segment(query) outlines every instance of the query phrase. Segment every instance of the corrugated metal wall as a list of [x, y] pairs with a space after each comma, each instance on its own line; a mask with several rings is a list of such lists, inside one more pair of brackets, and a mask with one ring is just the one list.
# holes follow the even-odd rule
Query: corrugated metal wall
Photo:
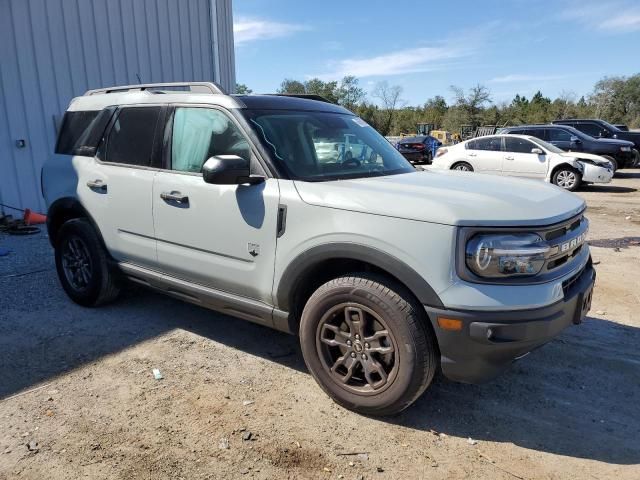
[[[235, 86], [231, 0], [0, 0], [0, 203], [43, 211], [45, 207], [40, 192], [40, 170], [45, 159], [52, 155], [56, 136], [55, 123], [64, 112], [71, 98], [82, 94], [89, 89], [115, 85], [139, 83], [138, 76], [144, 83], [180, 81], [216, 81], [231, 91]], [[16, 142], [25, 139], [25, 148], [19, 148]], [[17, 213], [5, 208], [5, 213]]]

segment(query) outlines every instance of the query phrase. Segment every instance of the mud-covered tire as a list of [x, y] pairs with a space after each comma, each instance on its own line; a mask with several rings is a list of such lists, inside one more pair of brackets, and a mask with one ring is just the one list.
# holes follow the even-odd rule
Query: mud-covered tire
[[554, 172], [552, 179], [552, 183], [568, 191], [572, 192], [577, 190], [580, 186], [582, 182], [582, 174], [575, 169], [569, 166], [562, 166]]
[[[403, 286], [384, 276], [365, 273], [355, 273], [336, 278], [319, 287], [310, 297], [303, 310], [299, 333], [303, 356], [308, 369], [324, 391], [339, 404], [346, 408], [368, 415], [390, 415], [398, 413], [413, 403], [430, 384], [438, 367], [439, 357], [437, 341], [424, 311], [412, 295]], [[332, 342], [328, 335], [351, 346], [329, 346], [324, 342]], [[350, 326], [361, 324], [358, 318], [367, 318], [361, 331]], [[349, 375], [347, 361], [351, 362], [352, 374], [348, 381], [341, 380]], [[344, 320], [339, 335], [332, 330]], [[385, 383], [381, 384], [383, 376], [379, 368], [384, 369]], [[347, 314], [351, 320], [346, 324]], [[391, 347], [392, 352], [384, 354]], [[362, 333], [358, 340], [358, 330]], [[331, 370], [340, 364], [335, 371]]]
[[93, 307], [105, 304], [116, 299], [120, 292], [120, 280], [118, 274], [109, 264], [107, 254], [97, 233], [88, 220], [80, 218], [67, 221], [60, 228], [56, 236], [55, 249], [55, 262], [59, 280], [66, 293], [74, 302], [87, 307]]

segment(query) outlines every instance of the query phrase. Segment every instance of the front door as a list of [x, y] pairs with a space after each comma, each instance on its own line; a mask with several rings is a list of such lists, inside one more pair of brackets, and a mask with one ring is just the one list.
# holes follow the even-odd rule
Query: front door
[[[527, 139], [513, 136], [505, 136], [505, 148], [503, 166], [503, 174], [505, 175], [535, 178], [545, 178], [547, 172], [548, 160], [542, 149], [537, 145]], [[531, 152], [535, 149], [542, 151], [542, 154]]]
[[253, 148], [237, 123], [224, 111], [209, 107], [187, 107], [177, 106], [168, 119], [166, 137], [170, 140], [166, 149], [165, 170], [157, 173], [154, 180], [153, 197], [154, 219], [159, 268], [166, 273], [223, 291], [270, 303], [274, 269], [279, 198], [278, 179], [268, 178], [265, 182], [255, 185], [217, 185], [205, 183], [201, 172], [205, 160], [216, 155], [238, 155], [251, 160], [253, 169], [259, 167]]
[[152, 211], [152, 197], [153, 181], [159, 161], [161, 131], [160, 127], [163, 108], [159, 106], [132, 106], [120, 108], [102, 140], [95, 158], [74, 157], [73, 162], [78, 175], [78, 197], [98, 226], [101, 234], [109, 252], [116, 260], [149, 266], [154, 265], [156, 260], [155, 238]]

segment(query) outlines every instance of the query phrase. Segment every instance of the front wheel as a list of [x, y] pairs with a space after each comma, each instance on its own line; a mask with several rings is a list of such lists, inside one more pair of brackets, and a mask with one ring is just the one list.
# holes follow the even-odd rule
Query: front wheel
[[617, 161], [614, 157], [607, 155], [602, 156], [605, 158], [612, 164], [614, 174], [619, 168], [619, 165]]
[[388, 415], [398, 413], [413, 403], [431, 383], [438, 365], [437, 345], [425, 314], [413, 297], [403, 287], [384, 277], [363, 273], [339, 277], [328, 282], [315, 291], [304, 308], [300, 328], [300, 338], [303, 356], [308, 369], [324, 391], [338, 403], [346, 408], [365, 414], [376, 415]]
[[580, 186], [582, 179], [582, 175], [576, 170], [568, 166], [559, 168], [554, 174], [552, 178], [552, 182], [556, 185], [564, 189], [572, 192], [576, 190]]
[[472, 166], [469, 163], [465, 162], [458, 162], [451, 167], [451, 170], [462, 171], [473, 172], [474, 170]]

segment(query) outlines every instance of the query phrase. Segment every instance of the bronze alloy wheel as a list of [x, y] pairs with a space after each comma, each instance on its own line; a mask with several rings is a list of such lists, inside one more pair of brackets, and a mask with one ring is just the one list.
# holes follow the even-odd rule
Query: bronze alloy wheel
[[342, 387], [356, 394], [377, 394], [391, 385], [397, 374], [397, 347], [394, 337], [383, 319], [371, 309], [356, 303], [343, 303], [335, 306], [326, 313], [318, 324], [316, 339], [316, 347], [323, 366], [329, 372], [332, 379]]

